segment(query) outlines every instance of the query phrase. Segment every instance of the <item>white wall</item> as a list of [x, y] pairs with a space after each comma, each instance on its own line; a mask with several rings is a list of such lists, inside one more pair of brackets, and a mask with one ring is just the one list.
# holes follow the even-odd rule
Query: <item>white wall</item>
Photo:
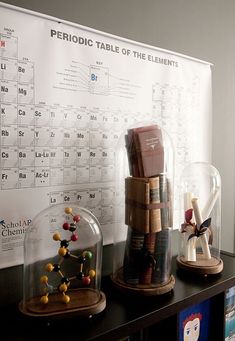
[[159, 47], [171, 50], [205, 60], [213, 63], [213, 159], [212, 163], [220, 172], [222, 179], [222, 249], [234, 252], [234, 206], [235, 150], [235, 116], [233, 112], [235, 107], [235, 41], [234, 37], [235, 27], [235, 0], [229, 0], [117, 0], [9, 0], [4, 2], [50, 15], [113, 34]]

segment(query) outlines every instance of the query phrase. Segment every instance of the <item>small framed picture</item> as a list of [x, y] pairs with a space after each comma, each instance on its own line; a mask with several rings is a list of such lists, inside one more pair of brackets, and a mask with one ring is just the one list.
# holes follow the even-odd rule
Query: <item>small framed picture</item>
[[224, 336], [225, 341], [235, 341], [235, 286], [232, 287], [226, 290], [225, 295], [225, 329], [224, 327], [225, 334], [225, 338]]
[[210, 329], [210, 300], [206, 300], [202, 302], [194, 305], [182, 311], [178, 315], [178, 341], [208, 341], [209, 337]]

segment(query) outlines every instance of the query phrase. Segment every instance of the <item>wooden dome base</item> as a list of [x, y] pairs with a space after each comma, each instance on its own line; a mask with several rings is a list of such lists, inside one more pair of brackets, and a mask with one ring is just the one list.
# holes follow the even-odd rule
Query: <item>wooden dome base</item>
[[155, 296], [164, 294], [170, 291], [174, 288], [175, 283], [175, 279], [173, 275], [170, 276], [169, 281], [163, 284], [156, 285], [152, 284], [148, 285], [140, 285], [142, 284], [135, 285], [127, 284], [123, 279], [122, 272], [122, 268], [117, 271], [118, 272], [114, 275], [116, 276], [111, 276], [111, 279], [117, 289], [123, 293], [128, 294], [140, 295], [145, 296]]
[[61, 299], [63, 294], [56, 293], [48, 296], [49, 300], [47, 304], [42, 304], [40, 301], [41, 296], [37, 296], [32, 298], [24, 303], [24, 305], [22, 300], [19, 305], [19, 310], [24, 314], [30, 316], [40, 316], [44, 317], [57, 316], [57, 317], [62, 316], [65, 314], [73, 314], [77, 316], [88, 316], [93, 315], [99, 313], [105, 309], [106, 305], [106, 298], [105, 294], [101, 291], [89, 288], [85, 288], [83, 289], [69, 290], [66, 294], [68, 294], [70, 298], [70, 302], [66, 304]]
[[210, 260], [203, 259], [203, 255], [199, 254], [197, 254], [197, 261], [195, 262], [190, 261], [186, 261], [184, 257], [180, 256], [178, 256], [176, 260], [179, 268], [185, 270], [189, 271], [203, 275], [207, 275], [216, 274], [220, 273], [223, 269], [223, 261], [219, 258], [213, 257], [212, 256]]

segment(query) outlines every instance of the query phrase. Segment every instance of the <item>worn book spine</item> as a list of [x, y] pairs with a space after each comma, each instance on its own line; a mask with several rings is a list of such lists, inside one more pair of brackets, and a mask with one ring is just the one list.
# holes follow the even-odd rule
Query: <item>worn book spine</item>
[[[150, 191], [150, 204], [159, 204], [160, 202], [160, 196], [159, 177], [155, 177], [153, 178], [149, 178], [149, 182], [150, 186], [149, 185]], [[161, 231], [161, 209], [159, 208], [152, 208], [150, 211], [150, 232], [157, 232]]]
[[152, 280], [152, 276], [153, 270], [155, 266], [154, 253], [156, 238], [156, 233], [148, 233], [150, 234], [145, 234], [144, 239], [144, 241], [142, 251], [141, 269], [140, 274], [140, 284], [142, 284], [146, 285], [151, 284]]
[[171, 229], [165, 229], [156, 234], [156, 240], [155, 247], [154, 251], [155, 265], [153, 272], [152, 281], [155, 284], [163, 284], [169, 281], [169, 279], [171, 268]]
[[128, 177], [125, 180], [125, 196], [126, 200], [125, 207], [125, 224], [140, 232], [145, 233], [149, 233], [149, 225], [150, 217], [149, 219], [150, 211], [145, 207], [149, 202], [149, 192], [150, 192], [148, 179], [144, 178]]
[[169, 204], [170, 204], [169, 200], [168, 185], [168, 181], [166, 176], [163, 172], [159, 177], [160, 177], [160, 185], [159, 183], [160, 191], [160, 202], [165, 205], [165, 206], [161, 208], [161, 226], [163, 228], [161, 229], [170, 227], [171, 223], [170, 213], [170, 209]]
[[125, 143], [127, 154], [128, 163], [130, 175], [134, 176], [133, 175], [133, 170], [134, 166], [133, 165], [133, 161], [130, 149], [130, 145], [129, 136], [127, 135], [125, 135]]
[[126, 243], [124, 259], [123, 268], [123, 272], [124, 280], [126, 283], [134, 285], [139, 284], [140, 273], [141, 269], [141, 258], [144, 241], [144, 235], [145, 234], [134, 231], [131, 227], [128, 227], [128, 231]]
[[134, 134], [133, 130], [129, 130], [127, 135], [125, 137], [126, 148], [127, 152], [127, 156], [128, 158], [130, 175], [137, 177], [139, 177], [140, 176], [138, 164], [136, 148], [134, 142]]
[[140, 146], [139, 142], [138, 133], [134, 131], [133, 134], [133, 143], [135, 147], [136, 158], [137, 160], [139, 175], [140, 177], [144, 177], [143, 162], [140, 151]]

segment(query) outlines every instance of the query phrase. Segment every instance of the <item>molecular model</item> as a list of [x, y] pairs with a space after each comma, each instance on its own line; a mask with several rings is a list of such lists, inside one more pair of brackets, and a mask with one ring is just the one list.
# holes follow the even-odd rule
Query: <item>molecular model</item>
[[[74, 242], [78, 240], [78, 236], [76, 232], [78, 224], [81, 218], [79, 215], [73, 215], [72, 208], [66, 207], [64, 210], [65, 213], [72, 216], [72, 222], [65, 221], [62, 226], [63, 229], [71, 232], [71, 236], [69, 240], [61, 240], [60, 232], [53, 235], [53, 240], [61, 242], [58, 251], [60, 258], [57, 264], [48, 263], [44, 269], [48, 272], [55, 272], [60, 278], [59, 284], [56, 288], [48, 283], [48, 277], [45, 275], [41, 276], [40, 281], [44, 287], [44, 294], [39, 301], [43, 304], [47, 304], [49, 301], [49, 295], [57, 291], [62, 294], [62, 302], [66, 303], [70, 303], [70, 296], [66, 294], [71, 281], [76, 279], [80, 281], [84, 286], [88, 286], [91, 282], [92, 278], [94, 278], [96, 274], [95, 270], [91, 269], [89, 271], [85, 271], [85, 263], [92, 258], [92, 251], [83, 251], [81, 255], [77, 256], [71, 253], [69, 249], [70, 242]], [[79, 269], [78, 273], [74, 276], [69, 278], [65, 276], [62, 271], [62, 264], [67, 258], [72, 258], [79, 263]]]

